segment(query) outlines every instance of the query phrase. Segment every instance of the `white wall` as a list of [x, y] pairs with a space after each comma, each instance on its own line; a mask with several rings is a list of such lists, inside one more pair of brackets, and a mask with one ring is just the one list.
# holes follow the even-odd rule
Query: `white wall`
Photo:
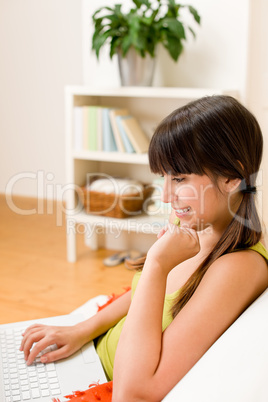
[[[183, 54], [177, 63], [172, 61], [164, 49], [160, 49], [159, 57], [155, 76], [154, 85], [168, 86], [222, 88], [231, 88], [240, 89], [243, 98], [245, 89], [247, 69], [248, 24], [249, 0], [192, 0], [184, 3], [188, 3], [196, 7], [202, 18], [202, 24], [200, 28], [193, 23], [191, 23], [197, 34], [197, 39], [193, 40], [190, 34]], [[93, 28], [89, 18], [97, 8], [103, 5], [114, 4], [117, 0], [82, 0], [84, 40], [83, 47], [84, 67], [84, 82], [90, 85], [101, 86], [114, 86], [119, 84], [119, 79], [117, 67], [117, 60], [110, 61], [107, 49], [102, 54], [98, 63], [94, 54], [89, 52]], [[124, 5], [130, 4], [130, 0], [124, 1]]]
[[[64, 119], [64, 86], [68, 84], [82, 84], [82, 47], [81, 0], [0, 0], [0, 114], [0, 192], [4, 192], [7, 184], [11, 177], [22, 172], [32, 172], [33, 178], [39, 169], [44, 171], [45, 178], [49, 172], [53, 172], [54, 178], [50, 183], [64, 183], [65, 178]], [[37, 184], [35, 179], [19, 180], [14, 186], [14, 193], [33, 196], [37, 195]]]
[[259, 202], [262, 215], [266, 228], [267, 245], [268, 243], [268, 210], [267, 206], [268, 202], [268, 161], [267, 157], [268, 147], [268, 51], [267, 38], [268, 29], [267, 25], [268, 9], [268, 4], [267, 0], [251, 0], [250, 9], [250, 32], [249, 49], [248, 70], [247, 93], [247, 102], [248, 106], [256, 116], [261, 126], [264, 138], [264, 153], [262, 167], [262, 176], [261, 185], [259, 189]]
[[[64, 88], [66, 84], [117, 85], [119, 81], [116, 61], [110, 62], [106, 54], [98, 64], [90, 49], [90, 43], [92, 30], [91, 15], [99, 6], [113, 3], [117, 0], [0, 0], [0, 106], [1, 110], [0, 127], [0, 192], [4, 192], [8, 181], [15, 175], [24, 172], [32, 172], [33, 177], [41, 169], [45, 176], [51, 171], [54, 176], [52, 183], [65, 183], [64, 136]], [[197, 41], [191, 40], [178, 64], [166, 58], [165, 51], [161, 52], [155, 78], [155, 85], [237, 88], [244, 92], [247, 73], [247, 65], [249, 0], [191, 0], [190, 3], [198, 9], [202, 17], [202, 27], [197, 30]], [[14, 188], [14, 193], [36, 196], [36, 182], [33, 178], [18, 181]]]

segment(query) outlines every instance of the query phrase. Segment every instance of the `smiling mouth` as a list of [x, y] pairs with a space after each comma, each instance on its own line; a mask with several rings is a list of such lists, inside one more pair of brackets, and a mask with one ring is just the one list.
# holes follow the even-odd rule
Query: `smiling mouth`
[[188, 213], [191, 209], [191, 207], [185, 207], [187, 208], [177, 209], [175, 210], [175, 214], [178, 215], [184, 215]]

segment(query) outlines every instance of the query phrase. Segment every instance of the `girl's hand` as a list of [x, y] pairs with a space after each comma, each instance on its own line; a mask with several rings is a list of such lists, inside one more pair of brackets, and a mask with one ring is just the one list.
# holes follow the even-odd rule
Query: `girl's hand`
[[[174, 211], [173, 209], [169, 217], [169, 223], [172, 224], [179, 226], [180, 226], [180, 219], [177, 217], [176, 216]], [[163, 237], [161, 236], [167, 231], [168, 227], [168, 225], [164, 226], [166, 227], [163, 227], [157, 235], [157, 238]]]
[[168, 227], [166, 226], [162, 228], [157, 235], [157, 237], [158, 239], [162, 237], [166, 232], [168, 229]]
[[49, 346], [56, 344], [58, 349], [43, 355], [40, 359], [42, 363], [46, 363], [58, 360], [69, 356], [82, 347], [87, 341], [80, 334], [78, 326], [69, 326], [65, 327], [59, 326], [48, 326], [39, 324], [35, 324], [26, 329], [24, 333], [20, 348], [24, 353], [25, 360], [27, 361], [27, 365], [32, 364], [38, 354]]
[[161, 230], [158, 235], [158, 239], [150, 249], [147, 255], [147, 259], [151, 259], [158, 263], [167, 275], [176, 265], [186, 260], [195, 256], [200, 250], [199, 238], [197, 233], [195, 230], [184, 227], [179, 227], [173, 224], [168, 224], [166, 228]]

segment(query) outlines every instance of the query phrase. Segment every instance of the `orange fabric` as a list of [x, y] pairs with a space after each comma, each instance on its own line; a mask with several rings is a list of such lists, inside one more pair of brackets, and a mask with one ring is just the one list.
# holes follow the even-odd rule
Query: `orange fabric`
[[[69, 400], [72, 400], [72, 402], [94, 402], [98, 401], [105, 402], [111, 402], [112, 398], [113, 382], [107, 382], [109, 383], [99, 384], [90, 384], [88, 389], [84, 391], [76, 391], [71, 395], [66, 395], [65, 398]], [[62, 402], [57, 398], [53, 398], [53, 402]]]
[[107, 306], [117, 299], [124, 294], [130, 290], [131, 290], [131, 287], [126, 287], [124, 288], [125, 290], [122, 294], [118, 295], [112, 294], [111, 297], [110, 295], [108, 300], [104, 305], [98, 306], [98, 312], [100, 311]]

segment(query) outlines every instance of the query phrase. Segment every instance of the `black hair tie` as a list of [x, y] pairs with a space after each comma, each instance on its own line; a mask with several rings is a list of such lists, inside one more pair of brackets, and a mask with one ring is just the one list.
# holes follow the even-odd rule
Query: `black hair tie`
[[253, 186], [247, 185], [246, 188], [245, 188], [240, 191], [244, 194], [256, 194], [257, 190], [255, 186]]

